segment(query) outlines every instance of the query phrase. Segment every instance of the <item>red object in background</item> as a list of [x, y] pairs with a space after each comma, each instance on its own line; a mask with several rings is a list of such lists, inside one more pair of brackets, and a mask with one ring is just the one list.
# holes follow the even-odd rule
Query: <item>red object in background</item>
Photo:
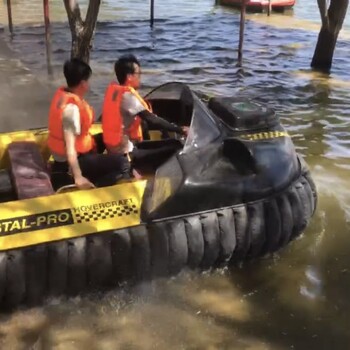
[[[269, 0], [250, 0], [246, 2], [247, 11], [248, 10], [254, 10], [261, 11], [268, 8], [269, 4]], [[291, 8], [295, 5], [295, 0], [271, 0], [271, 5], [273, 10], [282, 10], [286, 9]], [[220, 0], [220, 4], [223, 5], [237, 7], [241, 7], [242, 1], [243, 0]]]

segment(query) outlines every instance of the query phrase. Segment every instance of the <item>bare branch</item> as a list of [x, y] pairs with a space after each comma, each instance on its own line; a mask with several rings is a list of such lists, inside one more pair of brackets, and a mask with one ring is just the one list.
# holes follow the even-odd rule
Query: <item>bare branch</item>
[[344, 20], [345, 18], [349, 3], [349, 0], [331, 0], [331, 4], [329, 5], [328, 14], [330, 25], [334, 31], [339, 33], [343, 25]]
[[68, 0], [70, 10], [71, 10], [73, 13], [75, 9], [78, 8], [79, 10], [79, 6], [76, 0]]
[[100, 6], [101, 2], [101, 0], [90, 0], [85, 20], [84, 27], [84, 31], [86, 35], [91, 37], [95, 29], [96, 24]]
[[81, 19], [81, 14], [78, 2], [75, 0], [63, 0], [67, 14], [69, 22], [71, 28], [73, 28], [75, 27], [77, 23], [82, 26], [83, 24], [82, 17]]
[[320, 13], [322, 24], [322, 26], [324, 26], [328, 27], [329, 25], [328, 13], [327, 6], [327, 0], [317, 0], [318, 5]]
[[66, 10], [68, 18], [70, 28], [72, 36], [72, 44], [71, 57], [76, 57], [88, 62], [90, 53], [91, 45], [99, 11], [101, 0], [89, 0], [89, 4], [85, 20], [82, 20], [78, 0], [63, 0]]

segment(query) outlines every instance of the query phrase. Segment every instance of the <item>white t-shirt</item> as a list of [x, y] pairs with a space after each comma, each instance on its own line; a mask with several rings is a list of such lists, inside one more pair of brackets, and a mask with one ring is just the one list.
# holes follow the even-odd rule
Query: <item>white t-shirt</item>
[[[139, 113], [145, 110], [145, 108], [140, 101], [133, 93], [129, 92], [125, 92], [122, 97], [121, 104], [120, 109], [121, 107], [121, 113], [123, 120], [123, 126], [124, 130], [129, 128]], [[128, 138], [128, 150], [129, 154], [133, 150], [134, 146], [133, 144], [126, 135], [123, 136]]]
[[[62, 125], [63, 131], [70, 132], [71, 132], [75, 135], [80, 135], [81, 131], [80, 114], [78, 106], [74, 104], [67, 104], [67, 105], [63, 110], [62, 121]], [[61, 161], [59, 162], [67, 161], [67, 157], [65, 156], [59, 155], [53, 152], [52, 151], [52, 155], [55, 161]]]
[[128, 129], [134, 120], [137, 115], [141, 112], [145, 110], [145, 108], [142, 104], [141, 102], [133, 93], [129, 92], [125, 92], [122, 97], [121, 106], [121, 113], [123, 118], [124, 124], [124, 129]]

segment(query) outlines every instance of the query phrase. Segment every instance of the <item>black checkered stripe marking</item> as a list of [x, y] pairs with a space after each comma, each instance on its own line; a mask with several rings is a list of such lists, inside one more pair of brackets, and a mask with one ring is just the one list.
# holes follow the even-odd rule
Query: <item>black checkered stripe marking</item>
[[272, 139], [282, 137], [287, 137], [289, 136], [288, 132], [284, 131], [271, 131], [267, 132], [262, 132], [253, 134], [249, 134], [241, 135], [239, 136], [244, 139], [248, 139], [252, 141], [255, 140]]
[[127, 205], [123, 206], [120, 206], [108, 208], [103, 208], [99, 210], [80, 212], [75, 213], [75, 221], [78, 223], [88, 222], [95, 221], [112, 218], [126, 216], [133, 214], [138, 214], [139, 210], [137, 209], [136, 205]]

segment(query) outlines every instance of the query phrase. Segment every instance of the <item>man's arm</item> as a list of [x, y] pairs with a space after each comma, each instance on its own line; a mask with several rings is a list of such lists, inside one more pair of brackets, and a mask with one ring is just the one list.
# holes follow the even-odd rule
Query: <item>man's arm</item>
[[123, 95], [121, 111], [123, 115], [130, 118], [134, 118], [135, 116], [139, 116], [142, 120], [146, 121], [148, 125], [154, 128], [166, 130], [171, 132], [175, 132], [183, 134], [186, 134], [185, 128], [180, 127], [175, 124], [171, 123], [155, 114], [148, 111], [142, 104], [138, 99], [138, 98], [131, 93], [126, 93]]
[[76, 151], [75, 144], [76, 135], [80, 135], [80, 119], [79, 110], [77, 106], [72, 104], [68, 104], [64, 109], [62, 118], [63, 124], [64, 137], [66, 149], [67, 160], [72, 172], [76, 186], [81, 189], [86, 189], [95, 187], [89, 180], [82, 176], [82, 174], [78, 160], [78, 156]]
[[142, 120], [146, 121], [148, 125], [154, 128], [159, 129], [163, 129], [167, 131], [181, 133], [179, 134], [184, 134], [183, 129], [175, 124], [171, 123], [166, 120], [162, 118], [157, 116], [156, 114], [152, 113], [147, 110], [144, 110], [137, 114]]

